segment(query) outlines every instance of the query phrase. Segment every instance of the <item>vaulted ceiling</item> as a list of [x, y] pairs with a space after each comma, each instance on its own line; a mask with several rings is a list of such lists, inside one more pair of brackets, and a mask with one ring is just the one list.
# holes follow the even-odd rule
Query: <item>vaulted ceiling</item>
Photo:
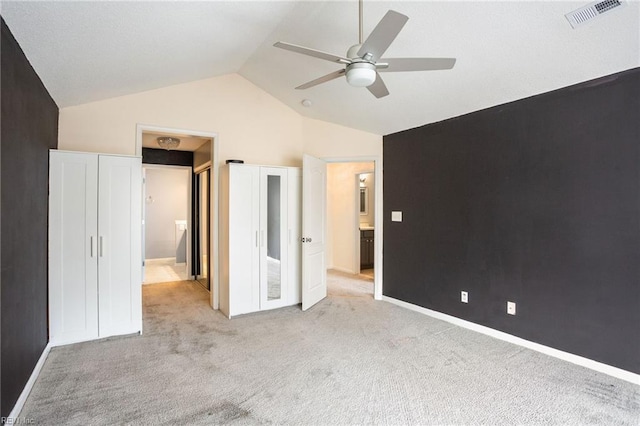
[[[563, 15], [589, 2], [557, 1], [364, 1], [364, 38], [390, 8], [408, 16], [409, 21], [384, 56], [391, 57], [457, 57], [453, 70], [383, 74], [391, 95], [376, 100], [366, 89], [350, 87], [342, 78], [300, 92], [293, 87], [341, 68], [336, 64], [274, 48], [272, 43], [281, 40], [341, 55], [358, 39], [358, 1], [324, 1], [94, 2], [2, 2], [1, 14], [59, 107], [64, 107], [230, 73], [241, 75], [303, 115], [375, 133], [388, 134], [640, 66], [640, 1], [633, 0], [573, 30]], [[302, 99], [311, 99], [311, 107], [301, 106]]]

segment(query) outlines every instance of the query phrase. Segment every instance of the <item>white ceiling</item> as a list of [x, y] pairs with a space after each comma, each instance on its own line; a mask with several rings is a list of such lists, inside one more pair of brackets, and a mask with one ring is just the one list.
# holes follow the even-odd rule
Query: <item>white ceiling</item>
[[[640, 66], [640, 1], [625, 0], [625, 5], [573, 30], [563, 15], [589, 1], [380, 1], [364, 0], [365, 38], [389, 8], [405, 14], [411, 18], [384, 56], [389, 57], [457, 57], [454, 70], [413, 73], [383, 73], [390, 95], [377, 100], [367, 90], [350, 87], [343, 78], [301, 92], [293, 87], [338, 69], [339, 65], [271, 47], [278, 39], [341, 55], [357, 40], [358, 5], [356, 0], [345, 1], [123, 2], [2, 2], [2, 15], [55, 101], [63, 107], [220, 75], [237, 72], [294, 109], [307, 116], [379, 134], [392, 133]], [[310, 109], [299, 104], [305, 98], [313, 100]]]

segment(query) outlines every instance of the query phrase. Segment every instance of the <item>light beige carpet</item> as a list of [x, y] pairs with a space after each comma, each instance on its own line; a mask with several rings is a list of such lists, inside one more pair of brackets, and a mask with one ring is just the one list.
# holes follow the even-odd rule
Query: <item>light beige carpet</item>
[[208, 307], [208, 293], [191, 281], [144, 286], [144, 335], [53, 348], [21, 415], [39, 424], [103, 425], [120, 424], [242, 424], [341, 425], [354, 424], [441, 425], [590, 424], [613, 425], [637, 425], [640, 419], [640, 387], [383, 302], [376, 302], [356, 277], [329, 273], [330, 296], [305, 313], [297, 306], [228, 319]]

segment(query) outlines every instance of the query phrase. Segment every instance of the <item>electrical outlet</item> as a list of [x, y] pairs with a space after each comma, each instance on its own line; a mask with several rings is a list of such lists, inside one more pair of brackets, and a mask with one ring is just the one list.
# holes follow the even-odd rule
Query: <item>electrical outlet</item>
[[461, 291], [461, 302], [466, 303], [468, 303], [468, 292], [464, 291]]
[[516, 303], [514, 302], [507, 302], [507, 314], [514, 315], [516, 315]]

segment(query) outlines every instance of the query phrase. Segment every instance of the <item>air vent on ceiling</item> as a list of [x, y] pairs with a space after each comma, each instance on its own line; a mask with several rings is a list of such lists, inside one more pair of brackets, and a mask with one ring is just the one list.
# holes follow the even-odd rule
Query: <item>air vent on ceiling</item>
[[624, 5], [623, 0], [604, 0], [600, 1], [597, 1], [566, 14], [565, 16], [573, 28], [583, 24], [588, 21], [593, 19], [604, 13], [616, 8]]

